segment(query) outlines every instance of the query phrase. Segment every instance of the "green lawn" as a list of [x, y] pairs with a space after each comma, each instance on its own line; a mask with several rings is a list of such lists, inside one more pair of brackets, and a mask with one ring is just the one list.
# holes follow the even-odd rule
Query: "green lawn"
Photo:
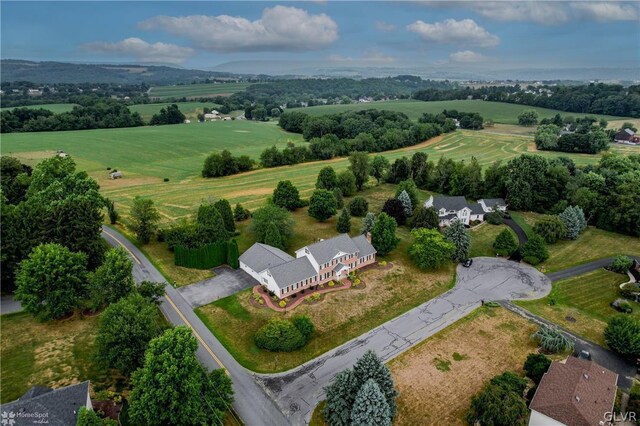
[[[21, 107], [18, 108], [41, 109], [45, 109], [49, 110], [54, 113], [61, 113], [71, 111], [76, 104], [64, 103], [58, 103], [56, 104], [29, 105]], [[11, 110], [19, 107], [7, 107], [5, 108], [1, 108], [0, 110], [3, 111], [7, 110]]]
[[205, 97], [221, 95], [229, 95], [243, 90], [251, 84], [247, 83], [204, 83], [202, 84], [172, 85], [170, 86], [158, 86], [152, 87], [149, 93], [150, 97], [164, 98], [199, 97]]
[[96, 368], [92, 359], [97, 322], [97, 317], [80, 318], [77, 314], [69, 319], [39, 323], [26, 313], [18, 313], [0, 316], [0, 329], [2, 333], [0, 344], [2, 361], [1, 366], [1, 402], [5, 403], [17, 399], [32, 386], [37, 385], [59, 387], [86, 380], [91, 380], [93, 391], [108, 388], [114, 384], [118, 377]]
[[[640, 256], [640, 238], [615, 233], [589, 226], [580, 236], [577, 240], [563, 240], [548, 246], [550, 257], [547, 261], [538, 266], [548, 272], [552, 272], [564, 269], [594, 260], [621, 254]], [[521, 217], [527, 225], [532, 226], [542, 215], [529, 212], [524, 213], [519, 212], [516, 214], [512, 213], [512, 217]]]
[[[618, 312], [609, 305], [618, 297], [619, 285], [628, 280], [627, 276], [600, 269], [587, 274], [554, 283], [550, 295], [542, 299], [531, 301], [520, 301], [516, 303], [534, 313], [558, 324], [588, 339], [604, 345], [604, 329], [608, 320]], [[640, 303], [631, 302], [634, 309], [632, 315], [640, 316]]]
[[459, 111], [480, 113], [485, 119], [498, 123], [511, 124], [517, 124], [517, 117], [521, 111], [533, 109], [537, 111], [541, 119], [551, 117], [558, 113], [562, 115], [571, 115], [575, 117], [590, 115], [609, 120], [621, 119], [621, 117], [605, 116], [598, 116], [591, 114], [568, 113], [556, 110], [514, 104], [476, 100], [459, 100], [426, 102], [413, 100], [399, 100], [397, 101], [385, 101], [339, 105], [329, 105], [317, 106], [299, 109], [312, 115], [319, 115], [335, 113], [351, 110], [380, 109], [392, 110], [404, 113], [412, 119], [417, 119], [425, 112], [437, 114], [445, 110], [455, 109]]
[[[213, 108], [217, 108], [218, 104], [197, 102], [179, 102], [181, 103], [176, 103], [183, 114], [190, 120], [197, 120], [197, 113], [202, 113], [204, 107]], [[145, 121], [149, 121], [153, 115], [158, 113], [161, 109], [173, 104], [171, 103], [155, 103], [151, 104], [138, 104], [129, 106], [130, 111], [139, 113]]]
[[505, 225], [494, 225], [486, 223], [477, 228], [469, 231], [471, 238], [471, 242], [470, 257], [486, 256], [493, 257], [496, 255], [493, 245], [495, 239], [500, 232], [505, 229], [509, 229], [517, 242], [517, 237], [514, 232], [510, 230], [510, 228]]

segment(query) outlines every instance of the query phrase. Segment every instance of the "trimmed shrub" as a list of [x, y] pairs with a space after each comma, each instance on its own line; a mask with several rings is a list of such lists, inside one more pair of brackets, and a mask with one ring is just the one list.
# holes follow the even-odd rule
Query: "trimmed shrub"
[[305, 343], [309, 341], [313, 335], [314, 331], [315, 331], [315, 327], [311, 320], [308, 316], [302, 315], [295, 315], [291, 320], [295, 327], [299, 330], [303, 337], [305, 341]]
[[537, 385], [540, 381], [545, 372], [546, 372], [551, 364], [551, 360], [543, 354], [532, 353], [528, 355], [528, 356], [524, 364], [524, 369], [526, 376], [532, 379]]
[[495, 211], [490, 212], [485, 215], [485, 220], [490, 224], [495, 225], [499, 225], [503, 223], [504, 219], [504, 215], [501, 211], [497, 210], [493, 210]]
[[624, 274], [631, 268], [633, 264], [633, 260], [626, 256], [618, 255], [612, 262], [608, 267], [611, 271], [619, 273]]
[[565, 223], [556, 215], [548, 215], [550, 216], [545, 216], [534, 225], [533, 231], [544, 239], [547, 244], [554, 244], [559, 240], [564, 238], [567, 232]]
[[368, 210], [368, 203], [366, 199], [362, 197], [358, 196], [353, 199], [349, 204], [349, 209], [351, 216], [362, 217], [366, 215]]
[[604, 336], [607, 344], [612, 350], [625, 357], [632, 359], [640, 357], [640, 319], [632, 316], [624, 315], [617, 315], [610, 320], [605, 330]]
[[193, 249], [186, 248], [179, 246], [175, 247], [174, 256], [175, 254], [174, 261], [175, 265], [189, 268], [200, 269], [209, 269], [226, 263], [227, 259], [227, 253], [228, 241], [221, 241], [223, 242], [214, 243]]
[[[276, 318], [272, 318], [256, 332], [254, 339], [257, 346], [270, 351], [279, 352], [290, 352], [301, 348], [309, 341], [315, 331], [315, 327], [309, 318], [305, 316], [294, 316], [291, 320]], [[280, 303], [280, 305], [284, 304], [286, 307], [286, 303], [283, 299]]]

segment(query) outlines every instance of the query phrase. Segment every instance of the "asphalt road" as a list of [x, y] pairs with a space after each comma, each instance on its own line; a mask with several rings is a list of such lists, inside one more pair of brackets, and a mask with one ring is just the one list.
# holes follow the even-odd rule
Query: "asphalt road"
[[[257, 383], [252, 374], [239, 364], [235, 360], [195, 314], [189, 304], [176, 289], [167, 284], [160, 308], [167, 319], [174, 325], [185, 325], [190, 326], [199, 343], [197, 355], [202, 364], [210, 370], [224, 367], [232, 378], [235, 395], [233, 407], [242, 420], [247, 425], [281, 426], [289, 424], [287, 419]], [[114, 229], [104, 226], [102, 236], [113, 246], [121, 246], [125, 248], [134, 261], [133, 274], [137, 282], [144, 280], [149, 280], [157, 282], [167, 282], [164, 278], [148, 259], [128, 240]]]
[[[598, 269], [609, 265], [613, 261], [614, 257], [600, 259], [559, 271], [547, 274], [547, 275], [553, 282], [578, 276]], [[637, 257], [636, 260], [640, 261]]]
[[367, 350], [374, 350], [385, 362], [391, 359], [467, 315], [480, 306], [482, 300], [536, 299], [545, 296], [551, 289], [551, 283], [548, 278], [530, 266], [498, 258], [480, 257], [474, 259], [473, 265], [469, 269], [458, 265], [456, 286], [451, 290], [356, 338], [295, 369], [281, 374], [263, 375], [258, 376], [264, 387], [294, 425], [307, 423], [316, 404], [324, 398], [324, 387], [328, 386], [336, 374], [355, 363]]

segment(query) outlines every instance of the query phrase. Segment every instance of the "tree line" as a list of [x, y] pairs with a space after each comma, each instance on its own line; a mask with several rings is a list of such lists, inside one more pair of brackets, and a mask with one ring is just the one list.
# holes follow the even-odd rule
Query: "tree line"
[[569, 112], [598, 114], [619, 116], [640, 117], [640, 85], [634, 85], [627, 87], [617, 84], [592, 83], [580, 85], [554, 85], [528, 86], [524, 87], [518, 84], [510, 86], [484, 86], [479, 88], [465, 87], [458, 87], [441, 89], [433, 88], [417, 91], [411, 96], [415, 99], [425, 101], [479, 99], [488, 101], [512, 103], [554, 109]]

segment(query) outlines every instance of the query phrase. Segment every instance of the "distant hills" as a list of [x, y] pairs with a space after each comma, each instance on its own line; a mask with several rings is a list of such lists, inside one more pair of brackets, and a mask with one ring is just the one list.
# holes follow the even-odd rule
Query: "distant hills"
[[56, 62], [38, 62], [22, 60], [2, 59], [0, 64], [3, 82], [20, 81], [28, 81], [41, 84], [66, 83], [106, 83], [164, 85], [191, 82], [195, 80], [238, 78], [237, 74], [226, 72], [183, 69], [165, 66], [151, 65], [132, 65], [126, 64], [122, 65], [102, 64], [80, 64]]

